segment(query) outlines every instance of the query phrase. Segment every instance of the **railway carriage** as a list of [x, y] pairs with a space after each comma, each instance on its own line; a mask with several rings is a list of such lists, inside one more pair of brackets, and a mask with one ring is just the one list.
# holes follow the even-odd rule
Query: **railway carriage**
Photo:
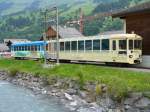
[[11, 56], [17, 59], [31, 58], [35, 58], [35, 59], [39, 58], [43, 58], [44, 56], [44, 47], [46, 44], [45, 42], [41, 41], [38, 41], [34, 42], [30, 42], [22, 43], [18, 43], [12, 44], [11, 49]]
[[[142, 62], [142, 39], [139, 35], [133, 34], [114, 34], [116, 35], [111, 35], [97, 36], [72, 38], [59, 39], [59, 44], [60, 48], [59, 53], [59, 58], [60, 60], [79, 61], [86, 61], [101, 62], [110, 63], [117, 64], [115, 63], [130, 64], [138, 64]], [[45, 42], [47, 43], [42, 42], [39, 42], [40, 43], [40, 47], [35, 49], [36, 53], [33, 52], [34, 47], [30, 47], [30, 54], [28, 49], [20, 47], [18, 51], [13, 50], [15, 46], [23, 46], [19, 44], [17, 44], [12, 46], [12, 51], [13, 57], [18, 57], [18, 56], [18, 54], [22, 54], [19, 57], [21, 57], [40, 58], [44, 56], [44, 46], [46, 49], [47, 59], [56, 59], [56, 40], [53, 40], [49, 41]], [[37, 42], [31, 42], [35, 47], [35, 45], [39, 43]], [[27, 53], [28, 54], [24, 55], [23, 54], [27, 49]], [[24, 46], [26, 46], [25, 43]]]

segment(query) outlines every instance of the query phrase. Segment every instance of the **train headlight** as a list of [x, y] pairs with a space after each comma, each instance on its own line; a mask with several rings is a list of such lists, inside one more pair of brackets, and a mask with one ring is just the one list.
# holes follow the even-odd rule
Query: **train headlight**
[[129, 55], [129, 58], [133, 58], [133, 55]]

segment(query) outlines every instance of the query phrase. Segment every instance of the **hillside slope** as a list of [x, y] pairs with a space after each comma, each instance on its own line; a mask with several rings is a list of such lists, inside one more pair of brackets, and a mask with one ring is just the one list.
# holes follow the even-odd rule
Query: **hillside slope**
[[[92, 15], [93, 15], [97, 13], [105, 12], [127, 8], [143, 2], [150, 1], [150, 0], [10, 0], [8, 1], [4, 0], [0, 0], [0, 16], [1, 14], [0, 21], [0, 41], [1, 41], [5, 38], [26, 38], [32, 40], [37, 40], [41, 37], [43, 30], [43, 23], [41, 19], [41, 14], [39, 10], [39, 9], [47, 7], [55, 6], [59, 6], [59, 10], [61, 13], [59, 16], [60, 23], [61, 25], [65, 25], [67, 20], [68, 21], [71, 19], [76, 19], [78, 15], [79, 18], [79, 8], [82, 8], [83, 11], [85, 16]], [[121, 30], [122, 28], [122, 22], [118, 19], [112, 21], [111, 18], [100, 18], [102, 19], [97, 19], [92, 21], [88, 21], [84, 23], [84, 34], [87, 35], [95, 35], [99, 33], [100, 32], [114, 30]], [[78, 25], [75, 26], [78, 28]]]

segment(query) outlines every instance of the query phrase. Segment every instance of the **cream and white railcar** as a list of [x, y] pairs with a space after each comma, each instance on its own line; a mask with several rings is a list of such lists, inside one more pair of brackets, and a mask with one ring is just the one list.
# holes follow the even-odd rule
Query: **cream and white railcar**
[[[133, 34], [116, 34], [114, 35], [95, 36], [88, 37], [76, 38], [70, 38], [60, 39], [59, 41], [60, 47], [59, 56], [60, 60], [81, 61], [93, 61], [97, 62], [114, 63], [122, 63], [133, 64], [137, 64], [142, 62], [142, 39], [139, 35]], [[50, 43], [49, 41], [49, 46], [53, 46], [57, 45], [55, 41], [51, 41]], [[51, 51], [48, 53], [51, 54], [52, 50], [51, 48]], [[54, 51], [56, 47], [53, 48]]]

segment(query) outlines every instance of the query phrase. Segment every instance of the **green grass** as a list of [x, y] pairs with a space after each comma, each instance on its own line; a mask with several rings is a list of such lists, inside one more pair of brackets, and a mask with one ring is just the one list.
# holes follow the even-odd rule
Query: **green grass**
[[37, 61], [21, 60], [11, 60], [13, 59], [7, 60], [1, 59], [0, 62], [0, 69], [3, 69], [8, 70], [13, 68], [17, 68], [20, 71], [24, 72], [28, 72], [32, 73], [36, 75], [36, 74], [44, 76], [53, 76], [66, 77], [75, 79], [79, 78], [79, 74], [82, 73], [83, 76], [82, 77], [84, 81], [92, 81], [97, 82], [104, 83], [111, 86], [117, 86], [114, 88], [119, 88], [119, 90], [123, 89], [123, 88], [127, 87], [128, 91], [140, 92], [149, 91], [150, 91], [150, 73], [139, 72], [123, 70], [109, 67], [105, 67], [92, 65], [88, 65], [70, 64], [62, 64], [52, 69], [43, 69], [41, 63]]

